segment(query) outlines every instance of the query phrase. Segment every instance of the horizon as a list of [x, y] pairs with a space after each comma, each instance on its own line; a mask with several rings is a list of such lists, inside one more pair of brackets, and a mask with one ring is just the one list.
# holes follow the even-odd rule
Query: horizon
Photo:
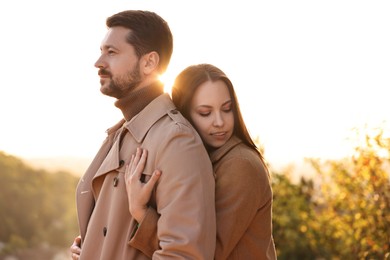
[[[82, 157], [77, 157], [67, 156], [63, 157], [59, 156], [51, 157], [24, 157], [8, 153], [6, 151], [0, 150], [3, 153], [7, 156], [11, 156], [23, 162], [26, 166], [38, 171], [42, 170], [51, 173], [66, 172], [80, 178], [83, 175], [94, 158]], [[286, 163], [271, 163], [267, 161], [271, 175], [277, 174], [288, 175], [289, 179], [294, 183], [298, 183], [301, 177], [309, 178], [313, 178], [316, 170], [304, 159], [301, 160], [293, 161]]]

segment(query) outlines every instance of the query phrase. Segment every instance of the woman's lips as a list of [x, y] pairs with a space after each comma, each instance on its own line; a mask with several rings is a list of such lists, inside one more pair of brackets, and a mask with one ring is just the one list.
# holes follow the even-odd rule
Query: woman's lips
[[214, 132], [216, 133], [211, 133], [211, 135], [214, 139], [223, 141], [223, 139], [224, 141], [227, 135], [227, 132]]

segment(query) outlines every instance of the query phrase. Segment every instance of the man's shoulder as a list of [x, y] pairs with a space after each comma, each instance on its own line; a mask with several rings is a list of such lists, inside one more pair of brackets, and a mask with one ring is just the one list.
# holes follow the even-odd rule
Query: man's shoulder
[[149, 109], [150, 114], [156, 115], [159, 114], [160, 119], [166, 117], [166, 121], [163, 120], [164, 123], [179, 125], [182, 125], [188, 127], [192, 129], [192, 125], [189, 122], [181, 113], [176, 107], [173, 102], [169, 95], [165, 93], [165, 94], [162, 95], [156, 98], [150, 105], [150, 111]]
[[181, 112], [176, 109], [171, 109], [173, 110], [168, 111], [167, 115], [174, 123], [181, 124], [191, 127], [193, 126], [189, 123], [189, 122], [181, 113]]
[[197, 134], [195, 130], [192, 126], [176, 108], [168, 94], [162, 94], [154, 100], [142, 111], [129, 122], [125, 124], [127, 128], [139, 142], [141, 140], [147, 135], [151, 133], [155, 134], [161, 138], [162, 138], [182, 133], [186, 133], [191, 135], [195, 135]]
[[197, 135], [196, 131], [189, 121], [176, 109], [170, 109], [172, 110], [167, 111], [165, 115], [152, 126], [151, 129], [152, 131], [152, 128], [157, 128], [161, 129], [157, 131], [162, 131], [164, 132], [160, 132], [160, 135], [173, 135], [184, 134]]

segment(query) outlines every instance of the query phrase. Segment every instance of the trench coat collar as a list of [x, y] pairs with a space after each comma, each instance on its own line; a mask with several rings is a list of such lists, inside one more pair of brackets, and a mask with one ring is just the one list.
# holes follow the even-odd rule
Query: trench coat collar
[[133, 117], [130, 121], [125, 123], [124, 126], [130, 133], [138, 143], [141, 143], [144, 138], [151, 127], [156, 122], [162, 117], [167, 114], [172, 110], [175, 110], [175, 107], [171, 99], [167, 93], [164, 93], [156, 98], [145, 107], [140, 113]]
[[120, 121], [113, 126], [107, 129], [106, 132], [108, 136], [113, 136], [111, 135], [115, 134], [116, 131], [121, 128], [126, 121], [124, 120], [126, 119], [121, 119]]
[[233, 135], [223, 146], [213, 151], [209, 154], [211, 161], [213, 164], [218, 161], [226, 154], [236, 146], [243, 142], [237, 137]]
[[94, 179], [107, 173], [124, 166], [120, 164], [120, 143], [119, 139], [128, 131], [139, 144], [140, 144], [153, 124], [166, 114], [170, 113], [170, 111], [176, 109], [168, 94], [164, 93], [156, 98], [143, 109], [139, 114], [135, 116], [128, 122], [123, 119], [106, 131], [109, 137], [113, 137], [114, 142], [105, 159], [96, 173]]

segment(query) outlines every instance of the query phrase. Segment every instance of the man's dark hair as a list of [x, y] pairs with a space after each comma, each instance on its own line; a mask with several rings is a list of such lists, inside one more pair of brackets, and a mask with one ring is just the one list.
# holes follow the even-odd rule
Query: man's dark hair
[[169, 27], [166, 21], [154, 12], [138, 10], [129, 10], [125, 11], [122, 11], [107, 18], [106, 24], [109, 28], [119, 26], [127, 28], [131, 30], [126, 39], [128, 43], [134, 46], [136, 53], [139, 58], [150, 52], [155, 51], [159, 54], [159, 72], [161, 73], [165, 72], [169, 64], [173, 49], [173, 37]]

